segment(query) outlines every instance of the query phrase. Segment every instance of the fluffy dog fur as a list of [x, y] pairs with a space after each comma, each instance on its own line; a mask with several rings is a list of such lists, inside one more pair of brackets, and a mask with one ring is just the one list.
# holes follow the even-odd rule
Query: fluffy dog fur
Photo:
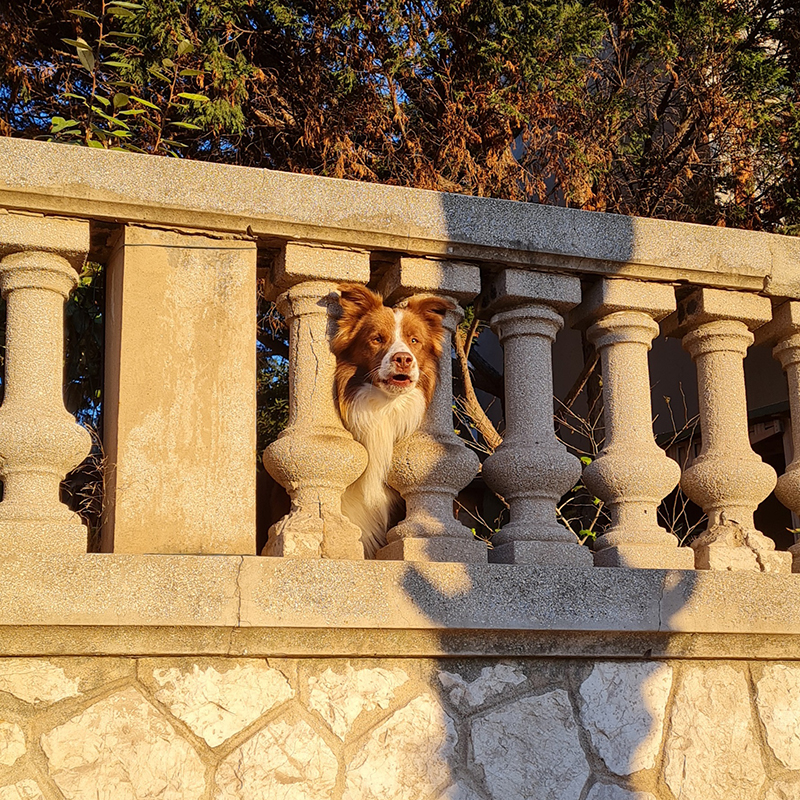
[[435, 389], [444, 336], [442, 318], [453, 305], [441, 298], [423, 296], [411, 298], [404, 309], [392, 309], [384, 305], [381, 297], [359, 284], [340, 286], [341, 314], [332, 346], [337, 362], [335, 386], [340, 413], [345, 426], [367, 451], [369, 459], [365, 473], [342, 494], [342, 511], [361, 529], [366, 558], [371, 558], [386, 542], [386, 533], [403, 515], [403, 500], [386, 482], [395, 442], [410, 435], [420, 426]]

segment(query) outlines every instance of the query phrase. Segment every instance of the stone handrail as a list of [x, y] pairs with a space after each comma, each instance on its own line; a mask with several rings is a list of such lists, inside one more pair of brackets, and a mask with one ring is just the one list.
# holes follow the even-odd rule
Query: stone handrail
[[[1, 552], [82, 551], [80, 528], [57, 498], [57, 482], [88, 453], [88, 438], [64, 410], [60, 389], [61, 309], [85, 257], [101, 257], [108, 265], [104, 446], [109, 464], [103, 550], [121, 553], [253, 555], [255, 551], [254, 404], [255, 281], [259, 268], [290, 327], [290, 425], [264, 455], [264, 464], [291, 495], [292, 511], [273, 529], [265, 554], [298, 558], [362, 559], [358, 530], [341, 514], [340, 495], [365, 467], [365, 453], [341, 425], [331, 391], [334, 361], [328, 345], [336, 287], [341, 281], [374, 282], [391, 304], [417, 293], [434, 293], [466, 304], [481, 296], [480, 307], [505, 348], [506, 441], [482, 466], [487, 484], [508, 499], [511, 517], [489, 553], [452, 515], [453, 499], [478, 471], [478, 461], [452, 432], [449, 346], [442, 357], [440, 386], [421, 430], [397, 446], [390, 480], [407, 501], [407, 517], [390, 534], [380, 559], [591, 567], [591, 554], [556, 520], [555, 503], [580, 475], [579, 464], [554, 437], [551, 412], [552, 382], [551, 347], [563, 322], [585, 330], [602, 357], [606, 439], [602, 453], [584, 473], [587, 485], [611, 510], [611, 526], [597, 544], [594, 562], [598, 566], [790, 572], [792, 559], [753, 526], [753, 511], [776, 486], [776, 473], [753, 452], [748, 441], [742, 360], [752, 341], [771, 342], [788, 375], [796, 444], [800, 389], [800, 242], [793, 238], [216, 165], [176, 161], [0, 138], [0, 285], [8, 306], [5, 402], [0, 413], [0, 473], [6, 489], [0, 512]], [[680, 338], [697, 366], [703, 451], [683, 474], [655, 443], [652, 430], [647, 353], [659, 331]], [[657, 525], [656, 508], [678, 483], [709, 517], [709, 526], [690, 550]], [[797, 457], [778, 484], [778, 499], [800, 514]], [[444, 326], [451, 335], [460, 317], [455, 312]]]

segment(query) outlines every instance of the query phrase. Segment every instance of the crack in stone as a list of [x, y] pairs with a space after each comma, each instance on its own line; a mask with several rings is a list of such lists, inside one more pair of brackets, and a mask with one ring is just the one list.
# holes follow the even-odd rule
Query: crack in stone
[[227, 651], [228, 656], [233, 654], [233, 639], [236, 631], [241, 628], [242, 620], [242, 590], [240, 580], [245, 558], [243, 555], [239, 557], [239, 561], [236, 572], [235, 581], [235, 599], [237, 603], [236, 614], [236, 623], [231, 627]]

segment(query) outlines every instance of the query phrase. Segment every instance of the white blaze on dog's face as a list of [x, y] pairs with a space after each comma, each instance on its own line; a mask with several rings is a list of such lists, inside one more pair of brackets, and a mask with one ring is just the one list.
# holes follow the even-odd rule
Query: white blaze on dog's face
[[443, 315], [453, 306], [448, 301], [433, 297], [412, 297], [404, 309], [391, 309], [385, 306], [379, 296], [359, 284], [340, 287], [342, 313], [332, 346], [337, 358], [337, 389], [341, 401], [361, 386], [370, 384], [390, 395], [399, 395], [420, 387], [429, 403], [434, 390], [444, 334], [442, 323]]

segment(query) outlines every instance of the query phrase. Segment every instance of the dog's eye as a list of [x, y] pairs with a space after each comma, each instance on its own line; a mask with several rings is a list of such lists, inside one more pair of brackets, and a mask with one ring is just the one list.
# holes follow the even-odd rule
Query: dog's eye
[[410, 339], [410, 343], [412, 344], [416, 344], [418, 343], [418, 339], [413, 337]]
[[382, 335], [378, 335], [374, 337], [373, 336], [372, 342], [376, 344], [382, 344], [384, 343], [384, 339]]

